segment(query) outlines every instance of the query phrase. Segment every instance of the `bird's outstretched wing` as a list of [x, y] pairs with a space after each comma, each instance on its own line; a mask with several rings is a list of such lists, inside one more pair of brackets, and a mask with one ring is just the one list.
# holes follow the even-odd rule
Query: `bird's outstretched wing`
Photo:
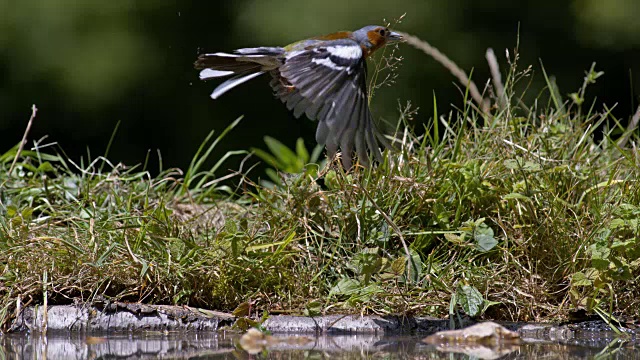
[[316, 136], [317, 143], [325, 144], [330, 157], [334, 156], [339, 147], [343, 151], [342, 160], [345, 168], [351, 168], [351, 155], [354, 148], [361, 162], [366, 165], [369, 159], [368, 152], [372, 153], [377, 160], [382, 161], [379, 143], [389, 146], [388, 143], [376, 128], [368, 106], [366, 75], [366, 62], [361, 47], [354, 41], [345, 39], [324, 42], [298, 50], [291, 51], [287, 54], [283, 65], [271, 72], [274, 78], [270, 84], [277, 95], [298, 118], [304, 113], [311, 119], [319, 121]]

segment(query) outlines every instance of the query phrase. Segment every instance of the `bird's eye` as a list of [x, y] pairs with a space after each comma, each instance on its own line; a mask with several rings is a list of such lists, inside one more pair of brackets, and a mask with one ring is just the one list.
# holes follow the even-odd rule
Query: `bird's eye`
[[379, 34], [383, 36], [386, 36], [386, 29], [382, 28], [380, 29], [379, 30]]

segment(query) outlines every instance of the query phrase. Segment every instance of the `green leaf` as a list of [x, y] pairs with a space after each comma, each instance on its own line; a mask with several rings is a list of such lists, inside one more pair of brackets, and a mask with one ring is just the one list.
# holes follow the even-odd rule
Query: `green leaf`
[[570, 93], [569, 96], [574, 103], [578, 105], [580, 105], [584, 102], [584, 98], [583, 98], [576, 92], [572, 93]]
[[354, 279], [346, 278], [342, 278], [330, 291], [329, 295], [346, 295], [348, 296], [357, 293], [360, 287], [360, 282]]
[[519, 193], [510, 193], [503, 196], [502, 197], [503, 200], [517, 199], [524, 200], [530, 200], [530, 198], [529, 197]]
[[276, 168], [281, 168], [283, 164], [280, 164], [276, 158], [272, 155], [265, 151], [261, 149], [255, 148], [251, 148], [252, 152], [268, 164]]
[[503, 164], [509, 169], [514, 170], [533, 171], [537, 171], [541, 170], [541, 166], [537, 163], [530, 161], [524, 161], [519, 156], [515, 159], [509, 159], [504, 161]]
[[309, 158], [310, 158], [309, 154], [305, 146], [304, 141], [302, 138], [298, 138], [296, 142], [296, 149], [297, 157], [302, 160], [305, 164], [309, 162]]
[[[282, 143], [274, 138], [266, 136], [264, 140], [267, 146], [271, 152], [277, 160], [280, 167], [279, 169], [286, 172], [293, 173], [299, 173], [303, 171], [305, 163], [304, 159], [299, 158], [294, 152]], [[308, 153], [307, 156], [308, 159]]]
[[484, 300], [483, 303], [483, 307], [481, 313], [483, 313], [490, 307], [494, 305], [498, 305], [502, 303], [501, 302], [491, 301]]
[[464, 245], [465, 243], [465, 232], [460, 235], [459, 235], [452, 233], [445, 233], [444, 236], [446, 240], [453, 243], [457, 245]]
[[304, 314], [306, 316], [312, 317], [313, 316], [317, 316], [321, 315], [322, 311], [322, 304], [320, 301], [316, 300], [312, 300], [305, 305]]
[[18, 210], [16, 206], [14, 205], [9, 205], [6, 207], [6, 211], [9, 218], [15, 217], [18, 212]]
[[578, 272], [573, 274], [571, 281], [571, 285], [574, 286], [590, 286], [594, 283], [593, 282], [592, 280], [588, 278], [586, 274], [582, 272]]
[[634, 238], [633, 240], [621, 241], [616, 240], [612, 243], [611, 248], [613, 250], [620, 249], [620, 248], [624, 250], [628, 249], [632, 249], [635, 248], [636, 244], [636, 240]]
[[475, 287], [467, 285], [459, 285], [456, 292], [457, 298], [457, 302], [463, 309], [466, 314], [472, 317], [479, 316], [483, 308], [484, 302], [482, 295]]
[[626, 223], [624, 219], [617, 218], [610, 221], [609, 228], [613, 230], [620, 228], [624, 228], [626, 225]]
[[509, 159], [507, 160], [506, 160], [502, 163], [506, 166], [505, 167], [511, 170], [516, 170], [520, 168], [520, 165], [518, 161], [513, 159]]
[[370, 302], [376, 295], [384, 291], [377, 285], [373, 284], [362, 288], [358, 290], [357, 294], [353, 294], [347, 301], [350, 306], [357, 306], [357, 304], [362, 303]]
[[233, 310], [232, 315], [236, 317], [245, 317], [250, 315], [251, 305], [249, 302], [244, 302], [240, 304]]
[[404, 273], [406, 269], [406, 258], [404, 257], [400, 257], [398, 258], [397, 258], [392, 262], [391, 267], [393, 274], [398, 275], [400, 275]]
[[405, 256], [405, 258], [407, 263], [406, 267], [407, 271], [407, 278], [409, 282], [416, 284], [422, 279], [423, 264], [420, 256], [415, 250], [411, 249], [410, 251], [411, 257]]
[[281, 142], [274, 138], [265, 135], [264, 141], [267, 146], [273, 155], [280, 160], [287, 160], [296, 158], [296, 154], [290, 149]]
[[236, 258], [241, 255], [244, 251], [244, 245], [241, 239], [237, 236], [233, 236], [230, 240], [231, 244], [232, 255], [235, 259]]
[[48, 162], [44, 162], [38, 166], [37, 171], [42, 173], [43, 172], [54, 172], [55, 170], [51, 163], [47, 161]]
[[324, 146], [319, 145], [315, 145], [317, 146], [313, 149], [311, 156], [308, 162], [317, 163], [324, 150]]
[[617, 258], [611, 257], [611, 263], [615, 266], [615, 270], [612, 274], [612, 278], [616, 280], [631, 280], [633, 277], [630, 270], [629, 265], [623, 258]]
[[259, 325], [257, 321], [250, 319], [246, 317], [241, 317], [236, 320], [236, 322], [232, 325], [232, 329], [239, 330], [243, 332], [244, 332], [251, 328], [256, 327]]
[[532, 172], [541, 170], [541, 166], [537, 163], [529, 161], [526, 161], [523, 166], [522, 168], [523, 170]]
[[[274, 168], [283, 172], [294, 174], [301, 173], [305, 170], [305, 166], [308, 162], [310, 157], [302, 138], [299, 138], [296, 143], [295, 152], [276, 139], [268, 136], [264, 138], [265, 143], [269, 149], [270, 153], [260, 149], [254, 148], [252, 150], [255, 155], [262, 159]], [[276, 185], [281, 181], [275, 181]], [[273, 176], [269, 176], [273, 179]]]
[[31, 220], [34, 209], [31, 207], [27, 207], [21, 211], [21, 217], [26, 220]]
[[489, 251], [497, 245], [498, 241], [494, 237], [494, 233], [492, 229], [486, 224], [483, 223], [478, 225], [475, 229], [473, 234], [476, 245], [479, 250], [484, 252]]
[[149, 265], [147, 261], [142, 259], [137, 259], [142, 263], [142, 267], [140, 271], [140, 277], [142, 280], [146, 274], [149, 268]]
[[365, 283], [367, 283], [371, 275], [375, 274], [379, 271], [382, 265], [382, 257], [378, 253], [379, 249], [377, 248], [367, 248], [363, 250], [359, 253], [354, 256], [352, 260], [351, 265], [354, 269], [358, 275], [361, 275], [365, 277]]
[[269, 169], [265, 169], [265, 172], [274, 184], [282, 184], [282, 180], [278, 174], [279, 173], [275, 170], [271, 168], [267, 168]]
[[331, 190], [336, 190], [340, 189], [340, 183], [337, 174], [334, 170], [329, 170], [326, 174], [324, 178], [325, 185]]
[[592, 67], [592, 69], [588, 74], [586, 79], [588, 83], [595, 83], [598, 78], [604, 75], [604, 72], [600, 71], [595, 71]]
[[604, 244], [600, 243], [596, 243], [589, 246], [589, 251], [591, 255], [591, 260], [593, 267], [599, 270], [608, 270], [610, 262], [609, 259], [610, 253], [610, 249]]
[[98, 267], [102, 266], [104, 262], [111, 254], [116, 248], [118, 244], [114, 242], [105, 250], [95, 263], [94, 266]]

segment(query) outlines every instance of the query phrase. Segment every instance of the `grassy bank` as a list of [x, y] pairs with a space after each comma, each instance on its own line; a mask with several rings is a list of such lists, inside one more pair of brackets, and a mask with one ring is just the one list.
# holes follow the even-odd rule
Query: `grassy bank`
[[[506, 320], [557, 320], [580, 308], [605, 316], [639, 317], [640, 229], [640, 159], [637, 136], [625, 130], [604, 106], [581, 104], [588, 86], [600, 75], [593, 69], [586, 74], [584, 87], [564, 100], [552, 81], [535, 102], [524, 104], [515, 84], [529, 81], [531, 70], [519, 71], [513, 65], [491, 107], [476, 105], [465, 94], [462, 108], [452, 111], [435, 101], [434, 121], [425, 136], [417, 137], [408, 129], [401, 132], [399, 150], [387, 154], [385, 162], [375, 167], [344, 172], [336, 160], [326, 166], [307, 166], [303, 172], [281, 176], [274, 187], [252, 184], [242, 173], [227, 175], [221, 160], [213, 170], [201, 168], [210, 151], [236, 124], [208, 139], [188, 170], [166, 170], [152, 178], [143, 166], [133, 167], [110, 163], [104, 156], [75, 163], [54, 147], [22, 150], [12, 168], [18, 146], [0, 156], [0, 323], [9, 324], [18, 305], [70, 303], [78, 299], [88, 302], [98, 296], [126, 301], [186, 305], [229, 311], [247, 300], [260, 312], [306, 314], [342, 312], [446, 316], [454, 304], [475, 316]], [[413, 112], [406, 108], [401, 114], [404, 125]], [[230, 181], [238, 187], [222, 186]]]

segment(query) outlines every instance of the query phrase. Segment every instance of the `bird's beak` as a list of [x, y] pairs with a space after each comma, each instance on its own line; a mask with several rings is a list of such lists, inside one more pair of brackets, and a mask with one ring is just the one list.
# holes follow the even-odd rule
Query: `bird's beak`
[[392, 31], [391, 31], [388, 38], [388, 41], [392, 43], [405, 41], [402, 35], [396, 32]]

